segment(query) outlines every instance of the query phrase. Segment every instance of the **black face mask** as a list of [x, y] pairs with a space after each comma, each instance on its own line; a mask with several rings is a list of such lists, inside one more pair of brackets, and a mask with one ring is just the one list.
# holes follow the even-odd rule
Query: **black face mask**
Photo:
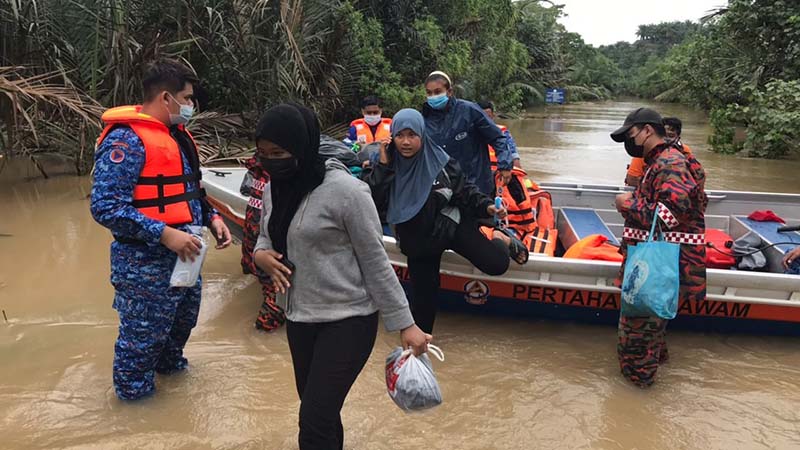
[[634, 136], [632, 137], [626, 137], [624, 143], [624, 147], [626, 151], [631, 157], [638, 158], [642, 158], [644, 151], [644, 146], [635, 144], [635, 138], [641, 133], [642, 129]]
[[259, 157], [262, 167], [267, 171], [271, 178], [278, 180], [287, 180], [294, 176], [298, 169], [298, 160], [294, 157], [278, 159], [270, 159], [262, 157]]

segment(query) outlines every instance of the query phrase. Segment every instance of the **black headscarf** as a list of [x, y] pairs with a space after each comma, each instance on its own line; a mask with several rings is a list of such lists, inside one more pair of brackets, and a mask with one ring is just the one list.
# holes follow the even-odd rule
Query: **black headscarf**
[[259, 121], [256, 130], [256, 139], [270, 141], [292, 154], [298, 161], [297, 175], [288, 180], [271, 179], [272, 210], [268, 225], [268, 232], [275, 250], [284, 255], [287, 255], [287, 235], [290, 224], [303, 198], [323, 182], [325, 171], [324, 159], [319, 156], [320, 134], [319, 122], [315, 113], [306, 107], [293, 103], [276, 105], [266, 111]]

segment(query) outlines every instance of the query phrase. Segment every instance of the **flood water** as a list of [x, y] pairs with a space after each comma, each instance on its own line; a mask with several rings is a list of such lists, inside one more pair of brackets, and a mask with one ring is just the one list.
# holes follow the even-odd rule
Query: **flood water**
[[[240, 273], [238, 247], [212, 252], [204, 267], [205, 288], [199, 322], [185, 350], [191, 365], [186, 374], [157, 378], [157, 395], [135, 404], [118, 401], [111, 388], [111, 365], [118, 317], [111, 307], [113, 291], [109, 283], [109, 233], [93, 222], [88, 210], [89, 179], [62, 176], [54, 179], [0, 184], [0, 306], [8, 320], [0, 319], [0, 449], [294, 449], [296, 445], [298, 405], [285, 331], [265, 335], [252, 327], [261, 299], [255, 280]], [[398, 449], [800, 449], [800, 339], [673, 332], [668, 337], [672, 360], [660, 370], [658, 383], [648, 391], [635, 388], [620, 378], [616, 357], [616, 330], [612, 327], [443, 313], [437, 321], [435, 340], [445, 351], [446, 362], [434, 362], [445, 404], [427, 413], [405, 415], [387, 398], [382, 361], [397, 342], [397, 335], [381, 332], [372, 356], [354, 387], [343, 409], [347, 449], [381, 450]], [[533, 118], [507, 122], [521, 147], [524, 165], [540, 180], [621, 182], [627, 159], [621, 145], [610, 143], [608, 134], [636, 104], [619, 102], [569, 106], [529, 112]], [[719, 156], [706, 152], [707, 125], [701, 113], [669, 104], [661, 110], [684, 118], [684, 138], [707, 168], [710, 188], [799, 192], [800, 162], [762, 161]]]
[[611, 101], [600, 103], [544, 107], [529, 111], [525, 118], [520, 120], [499, 120], [508, 126], [520, 149], [523, 165], [535, 179], [545, 181], [557, 180], [575, 182], [595, 181], [610, 184], [621, 184], [625, 178], [626, 166], [630, 160], [622, 145], [611, 140], [609, 134], [620, 126], [629, 112], [641, 106], [653, 107], [664, 116], [675, 116], [683, 121], [682, 141], [689, 146], [706, 170], [708, 189], [800, 193], [800, 160], [768, 160], [716, 154], [711, 152], [707, 140], [710, 130], [706, 114], [701, 111], [677, 104], [650, 103], [638, 101]]

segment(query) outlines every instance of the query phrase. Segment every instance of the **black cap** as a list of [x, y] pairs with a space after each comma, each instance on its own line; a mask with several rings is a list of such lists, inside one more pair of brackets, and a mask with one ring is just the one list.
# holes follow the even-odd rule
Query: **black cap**
[[481, 109], [489, 109], [493, 111], [494, 109], [494, 104], [490, 101], [482, 101], [477, 103]]
[[624, 142], [626, 134], [634, 125], [649, 124], [653, 124], [662, 125], [662, 118], [660, 114], [654, 110], [647, 108], [638, 108], [628, 115], [625, 120], [623, 126], [614, 131], [610, 136], [616, 142]]

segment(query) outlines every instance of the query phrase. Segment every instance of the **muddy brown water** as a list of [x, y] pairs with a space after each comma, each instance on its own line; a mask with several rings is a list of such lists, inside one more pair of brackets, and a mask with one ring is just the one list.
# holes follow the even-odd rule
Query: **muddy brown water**
[[[185, 350], [192, 366], [184, 375], [157, 378], [157, 396], [134, 404], [117, 401], [111, 387], [111, 364], [117, 324], [109, 281], [109, 233], [94, 223], [88, 212], [89, 179], [62, 176], [48, 180], [3, 182], [0, 186], [1, 233], [0, 254], [0, 306], [8, 318], [0, 323], [0, 449], [294, 449], [296, 445], [298, 403], [285, 333], [263, 334], [252, 327], [261, 298], [254, 280], [239, 273], [239, 247], [212, 252], [204, 268], [205, 285], [200, 320]], [[615, 350], [615, 328], [551, 321], [441, 314], [434, 338], [447, 354], [445, 363], [434, 363], [443, 391], [444, 405], [427, 413], [404, 414], [388, 399], [383, 378], [383, 360], [397, 341], [397, 336], [381, 331], [373, 355], [353, 388], [343, 410], [347, 449], [800, 449], [800, 338], [737, 336], [676, 331], [669, 333], [672, 361], [661, 369], [658, 384], [645, 392], [629, 385], [619, 376]], [[627, 159], [621, 147], [608, 141], [608, 134], [636, 104], [617, 102], [531, 110], [533, 118], [507, 122], [521, 147], [523, 162], [539, 180], [620, 182]], [[710, 188], [799, 192], [800, 162], [761, 161], [710, 154], [704, 143], [708, 131], [704, 115], [687, 107], [658, 105], [664, 112], [679, 115], [686, 121], [684, 140], [695, 149], [708, 172]]]

